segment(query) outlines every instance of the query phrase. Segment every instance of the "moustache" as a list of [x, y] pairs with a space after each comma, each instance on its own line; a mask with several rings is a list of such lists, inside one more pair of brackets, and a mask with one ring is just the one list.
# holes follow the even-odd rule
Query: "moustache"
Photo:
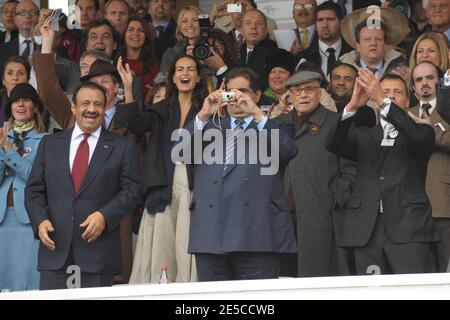
[[99, 116], [99, 113], [95, 112], [84, 112], [82, 115], [86, 117], [86, 116], [97, 117]]

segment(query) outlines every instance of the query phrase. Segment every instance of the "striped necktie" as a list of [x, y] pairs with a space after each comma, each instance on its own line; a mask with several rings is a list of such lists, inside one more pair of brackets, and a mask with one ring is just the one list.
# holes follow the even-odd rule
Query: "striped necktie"
[[225, 175], [229, 167], [233, 162], [234, 155], [234, 151], [238, 136], [243, 133], [243, 132], [245, 121], [244, 119], [235, 119], [234, 124], [235, 122], [236, 126], [233, 130], [227, 130], [226, 152], [226, 154], [223, 174]]

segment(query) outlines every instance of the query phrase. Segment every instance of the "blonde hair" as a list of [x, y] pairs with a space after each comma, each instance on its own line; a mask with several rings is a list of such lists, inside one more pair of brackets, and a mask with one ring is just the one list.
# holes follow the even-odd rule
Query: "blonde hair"
[[193, 11], [198, 15], [202, 14], [201, 10], [196, 6], [188, 5], [189, 6], [184, 6], [179, 12], [177, 20], [177, 25], [175, 34], [176, 36], [177, 41], [179, 41], [183, 40], [183, 34], [181, 33], [181, 29], [182, 21], [186, 12], [191, 11]]
[[[36, 132], [41, 133], [42, 133], [46, 132], [44, 122], [41, 114], [39, 111], [39, 107], [33, 100], [34, 109], [35, 107], [34, 119], [33, 119], [35, 122], [35, 128]], [[11, 106], [11, 116], [9, 120], [9, 124], [10, 128], [13, 128], [14, 126], [14, 118], [12, 114], [12, 104]]]
[[444, 72], [448, 70], [450, 65], [448, 55], [448, 50], [447, 45], [441, 37], [437, 33], [433, 32], [426, 32], [419, 37], [416, 41], [413, 47], [410, 58], [409, 64], [409, 68], [412, 72], [417, 65], [417, 52], [420, 42], [427, 39], [433, 41], [437, 48], [440, 59], [440, 63], [436, 66]]

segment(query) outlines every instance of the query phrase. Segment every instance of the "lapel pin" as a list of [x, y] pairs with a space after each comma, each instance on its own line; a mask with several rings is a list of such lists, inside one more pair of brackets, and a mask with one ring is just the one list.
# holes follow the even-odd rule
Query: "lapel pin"
[[311, 132], [314, 134], [318, 132], [319, 130], [319, 126], [313, 123], [311, 126]]
[[397, 130], [395, 130], [389, 133], [389, 137], [392, 139], [395, 139], [398, 135], [399, 134]]
[[26, 147], [24, 150], [23, 155], [22, 157], [26, 157], [27, 156], [30, 154], [31, 154], [32, 150], [30, 147]]

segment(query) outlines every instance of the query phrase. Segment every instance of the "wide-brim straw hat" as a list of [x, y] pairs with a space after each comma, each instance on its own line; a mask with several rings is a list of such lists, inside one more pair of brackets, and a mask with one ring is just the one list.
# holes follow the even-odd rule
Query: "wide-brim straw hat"
[[389, 46], [394, 46], [404, 40], [411, 30], [410, 30], [407, 18], [403, 14], [396, 10], [391, 8], [381, 8], [377, 6], [370, 6], [377, 8], [374, 10], [380, 10], [380, 14], [374, 13], [371, 9], [367, 8], [359, 9], [352, 12], [345, 16], [341, 23], [341, 28], [342, 34], [346, 42], [352, 47], [356, 49], [356, 28], [361, 22], [369, 20], [368, 27], [377, 27], [376, 21], [381, 17], [381, 20], [385, 25], [387, 29], [387, 37], [386, 44]]

